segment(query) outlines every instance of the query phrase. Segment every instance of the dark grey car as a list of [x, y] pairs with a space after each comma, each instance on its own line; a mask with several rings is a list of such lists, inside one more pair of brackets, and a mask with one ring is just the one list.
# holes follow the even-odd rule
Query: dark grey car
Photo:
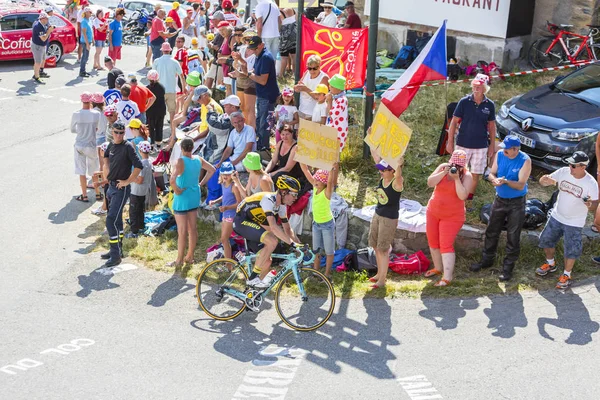
[[564, 77], [559, 77], [551, 84], [544, 85], [522, 95], [514, 97], [503, 104], [496, 117], [498, 134], [501, 139], [511, 133], [518, 136], [522, 144], [522, 150], [531, 156], [533, 164], [552, 170], [565, 166], [564, 160], [574, 152], [580, 150], [588, 154], [591, 160], [589, 170], [595, 177], [597, 168], [597, 162], [595, 154], [596, 138], [600, 129], [600, 62], [579, 69]]

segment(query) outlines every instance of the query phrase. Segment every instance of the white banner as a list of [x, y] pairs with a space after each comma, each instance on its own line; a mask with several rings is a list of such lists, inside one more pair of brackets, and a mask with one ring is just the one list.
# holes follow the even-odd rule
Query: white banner
[[[424, 25], [437, 28], [444, 19], [448, 20], [447, 29], [462, 32], [466, 32], [495, 37], [506, 38], [507, 27], [511, 0], [380, 0], [380, 6], [379, 17], [396, 21]], [[369, 15], [371, 0], [365, 0], [365, 15]]]

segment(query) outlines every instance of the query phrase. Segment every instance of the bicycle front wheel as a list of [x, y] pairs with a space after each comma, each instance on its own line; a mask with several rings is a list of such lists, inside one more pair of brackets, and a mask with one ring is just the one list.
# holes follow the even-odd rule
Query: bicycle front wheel
[[234, 318], [241, 314], [246, 307], [245, 302], [231, 293], [233, 291], [243, 293], [245, 289], [248, 276], [243, 266], [236, 261], [231, 259], [219, 259], [211, 262], [201, 271], [198, 277], [196, 288], [196, 293], [199, 305], [207, 315], [218, 320], [229, 320]]
[[310, 331], [318, 328], [325, 324], [332, 314], [335, 306], [335, 293], [332, 285], [328, 279], [320, 272], [308, 267], [298, 268], [299, 281], [290, 270], [282, 279], [278, 285], [275, 294], [275, 303], [277, 312], [284, 323], [293, 329], [301, 331]]
[[543, 37], [535, 41], [531, 46], [529, 53], [529, 61], [532, 66], [539, 69], [544, 68], [549, 68], [557, 66], [564, 63], [567, 58], [563, 48], [560, 43], [555, 44], [551, 50], [546, 55], [546, 52], [550, 46], [554, 38]]

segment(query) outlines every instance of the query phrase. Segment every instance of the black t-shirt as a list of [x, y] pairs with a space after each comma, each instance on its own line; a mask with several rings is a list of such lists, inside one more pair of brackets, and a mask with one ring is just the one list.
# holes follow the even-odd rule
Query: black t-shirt
[[117, 68], [113, 68], [112, 70], [108, 72], [107, 79], [108, 89], [114, 89], [115, 87], [115, 82], [118, 76], [123, 75], [124, 75], [122, 71], [121, 70]]
[[[167, 40], [173, 49], [175, 49], [175, 45], [178, 35], [175, 35], [171, 37], [167, 39]], [[171, 33], [173, 33], [177, 31], [177, 28], [176, 28], [172, 26], [168, 28], [168, 32]]]
[[216, 57], [223, 43], [224, 39], [224, 38], [220, 33], [216, 33], [214, 38], [212, 42], [210, 42], [212, 45], [217, 46], [219, 50], [215, 50], [211, 49], [210, 51], [212, 55]]
[[148, 84], [147, 88], [155, 95], [156, 99], [152, 106], [147, 109], [146, 112], [147, 114], [156, 115], [166, 115], [165, 90], [163, 85], [158, 82]]
[[377, 196], [378, 202], [375, 211], [379, 216], [394, 219], [399, 219], [399, 210], [401, 195], [402, 191], [397, 191], [395, 187], [395, 178], [393, 178], [391, 182], [386, 186], [384, 186], [383, 179], [380, 180], [377, 190]]
[[109, 159], [109, 169], [108, 180], [111, 181], [124, 180], [128, 179], [131, 174], [133, 168], [143, 169], [143, 166], [132, 144], [126, 141], [119, 144], [110, 143], [106, 149], [104, 157]]

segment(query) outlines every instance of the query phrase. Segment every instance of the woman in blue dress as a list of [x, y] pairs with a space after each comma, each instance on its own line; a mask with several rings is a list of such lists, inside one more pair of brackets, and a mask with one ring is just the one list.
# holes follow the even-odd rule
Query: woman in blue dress
[[[175, 216], [177, 226], [178, 238], [178, 255], [176, 261], [169, 263], [168, 266], [179, 267], [184, 263], [192, 264], [195, 262], [193, 258], [197, 240], [197, 210], [200, 204], [200, 186], [205, 185], [216, 170], [213, 166], [200, 157], [192, 155], [194, 144], [192, 138], [184, 138], [181, 142], [181, 151], [182, 155], [176, 164], [174, 173], [171, 175], [170, 182], [174, 192], [173, 209]], [[201, 182], [200, 180], [201, 169], [207, 170]], [[186, 249], [186, 242], [188, 245], [187, 254], [184, 256]]]

